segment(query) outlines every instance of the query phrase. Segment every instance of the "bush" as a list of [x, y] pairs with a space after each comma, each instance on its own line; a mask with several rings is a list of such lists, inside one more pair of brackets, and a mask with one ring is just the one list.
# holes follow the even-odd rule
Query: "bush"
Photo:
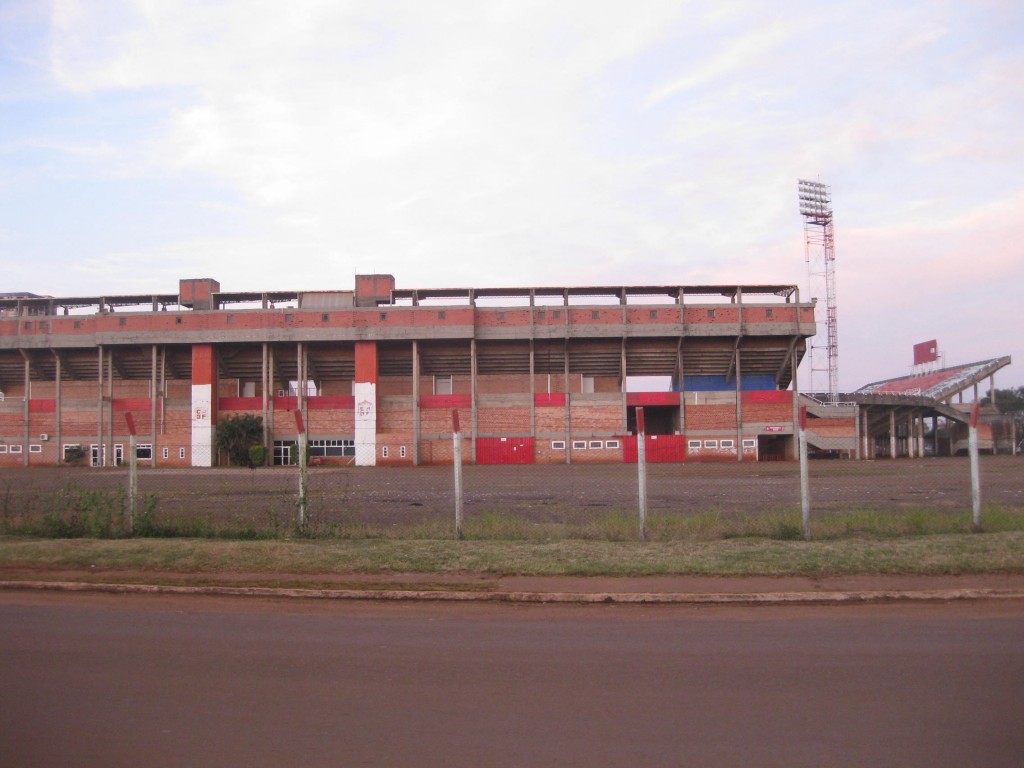
[[249, 466], [253, 468], [265, 465], [266, 461], [267, 451], [266, 446], [262, 445], [251, 445], [248, 450], [248, 458]]
[[217, 448], [226, 453], [231, 464], [238, 466], [252, 466], [250, 455], [250, 448], [256, 446], [262, 446], [263, 440], [263, 422], [262, 417], [251, 414], [243, 414], [234, 416], [222, 418], [218, 424], [217, 435]]

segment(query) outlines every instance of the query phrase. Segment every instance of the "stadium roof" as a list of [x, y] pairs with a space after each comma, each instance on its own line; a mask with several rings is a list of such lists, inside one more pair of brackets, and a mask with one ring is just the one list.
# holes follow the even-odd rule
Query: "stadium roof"
[[1009, 356], [981, 361], [924, 373], [890, 379], [869, 384], [857, 390], [854, 394], [883, 395], [924, 396], [940, 401], [945, 400], [977, 384], [1012, 362]]

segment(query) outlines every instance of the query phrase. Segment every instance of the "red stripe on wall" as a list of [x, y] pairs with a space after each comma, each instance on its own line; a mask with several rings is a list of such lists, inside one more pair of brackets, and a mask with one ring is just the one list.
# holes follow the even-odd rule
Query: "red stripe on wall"
[[40, 399], [38, 400], [29, 400], [29, 413], [56, 413], [56, 401], [53, 399]]
[[307, 399], [307, 405], [309, 410], [350, 410], [355, 408], [355, 400], [354, 396], [312, 396]]
[[258, 397], [220, 397], [218, 406], [221, 411], [239, 411], [262, 410], [262, 398]]
[[632, 393], [627, 393], [627, 405], [636, 406], [659, 405], [680, 406], [680, 392], [634, 392]]
[[123, 399], [113, 399], [113, 409], [114, 413], [141, 410], [149, 410], [151, 406], [151, 400], [148, 398], [123, 398]]

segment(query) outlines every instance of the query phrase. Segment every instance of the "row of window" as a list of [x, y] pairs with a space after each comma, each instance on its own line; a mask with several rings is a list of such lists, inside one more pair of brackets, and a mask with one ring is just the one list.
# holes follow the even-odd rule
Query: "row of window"
[[[694, 450], [698, 450], [702, 448], [715, 449], [733, 449], [735, 446], [735, 441], [731, 439], [709, 439], [704, 441], [698, 440], [689, 440], [687, 444], [688, 448]], [[756, 448], [756, 439], [742, 439], [742, 448]]]
[[[619, 449], [621, 444], [618, 439], [602, 441], [600, 440], [574, 440], [571, 444], [573, 450], [600, 449]], [[565, 450], [566, 446], [566, 441], [562, 440], [551, 441], [551, 450]]]

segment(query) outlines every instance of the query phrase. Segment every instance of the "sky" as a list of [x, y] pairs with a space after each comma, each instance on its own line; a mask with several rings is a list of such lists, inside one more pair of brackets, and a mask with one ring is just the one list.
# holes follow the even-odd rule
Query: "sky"
[[355, 273], [394, 273], [399, 288], [752, 283], [798, 284], [803, 298], [819, 297], [822, 335], [825, 295], [809, 282], [795, 182], [802, 177], [830, 185], [834, 212], [840, 390], [912, 372], [912, 344], [936, 338], [947, 366], [1011, 354], [1017, 362], [996, 376], [997, 387], [1024, 386], [1024, 33], [1024, 5], [1018, 0], [779, 2], [632, 0], [436, 0], [274, 0], [0, 0], [0, 291], [62, 296], [176, 292], [179, 278], [213, 277], [227, 291], [352, 289]]

